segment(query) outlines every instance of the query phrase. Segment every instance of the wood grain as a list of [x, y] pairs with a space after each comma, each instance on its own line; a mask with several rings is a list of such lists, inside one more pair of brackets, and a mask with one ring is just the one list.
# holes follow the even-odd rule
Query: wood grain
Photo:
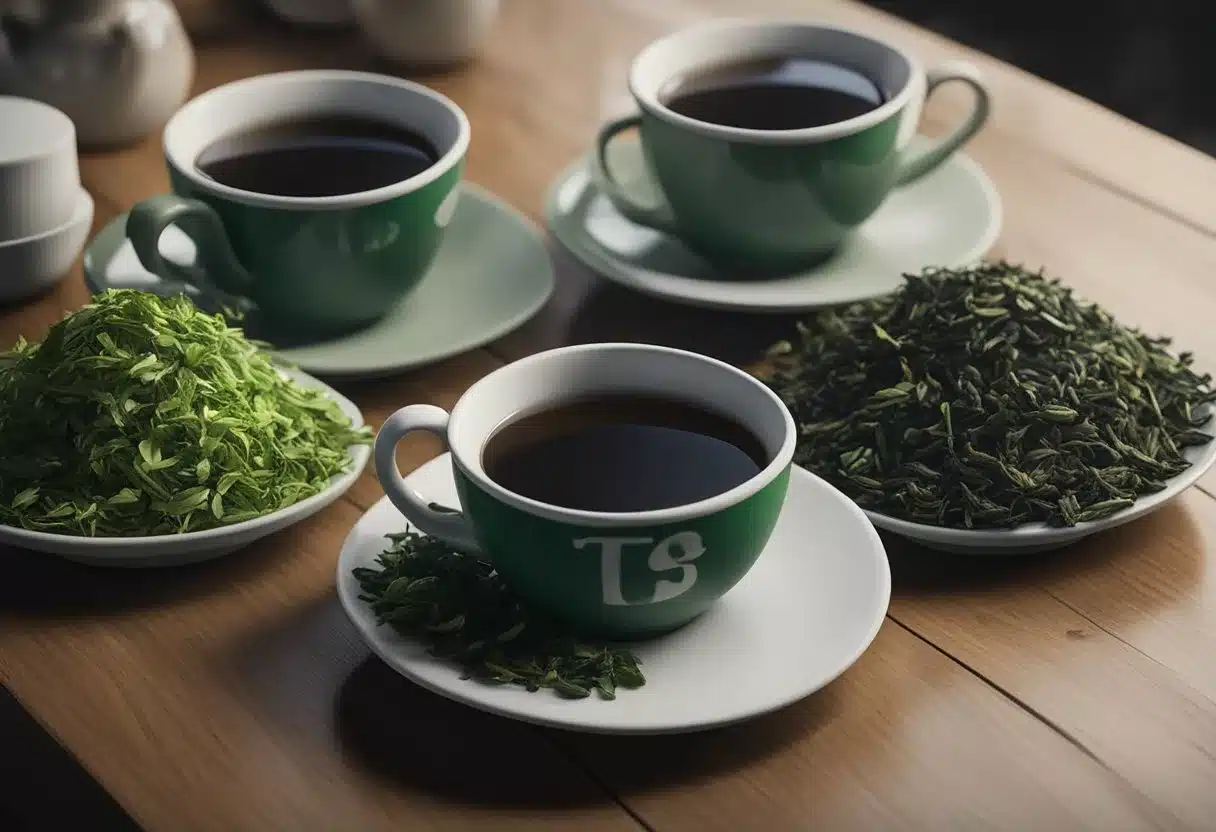
[[525, 726], [462, 708], [412, 686], [371, 657], [338, 605], [333, 586], [337, 551], [360, 511], [343, 500], [318, 515], [218, 562], [168, 570], [95, 570], [16, 550], [2, 551], [7, 576], [0, 592], [0, 680], [69, 748], [142, 826], [150, 830], [312, 830], [637, 829], [637, 824], [544, 738]]
[[[1206, 497], [1192, 493], [1161, 515], [1090, 543], [1069, 570], [1060, 570], [1042, 585], [1054, 597], [1089, 620], [1097, 628], [1177, 674], [1178, 679], [1212, 702], [1216, 702], [1216, 664], [1211, 655], [1216, 640], [1216, 545], [1216, 513]], [[1192, 741], [1209, 745], [1214, 738], [1193, 734]]]
[[1093, 830], [1162, 828], [1167, 819], [1100, 763], [1080, 754], [1071, 743], [1015, 704], [996, 695], [966, 669], [896, 624], [888, 622], [861, 661], [828, 689], [777, 714], [746, 725], [690, 737], [620, 738], [567, 736], [559, 741], [576, 751], [646, 824], [658, 830], [690, 830], [1048, 829]]
[[60, 745], [30, 716], [7, 690], [0, 686], [0, 723], [6, 751], [0, 753], [0, 827], [9, 832], [44, 829], [70, 829], [77, 826], [81, 817], [88, 817], [94, 828], [115, 832], [139, 832], [138, 828], [112, 798], [64, 748]]
[[[415, 689], [369, 656], [338, 607], [332, 589], [336, 554], [349, 527], [383, 492], [370, 473], [328, 511], [218, 563], [161, 572], [106, 572], [4, 550], [9, 573], [0, 587], [0, 679], [148, 830], [519, 829], [1011, 829], [1205, 829], [1216, 805], [1216, 669], [1209, 652], [1216, 630], [1216, 500], [1198, 491], [1152, 517], [1055, 555], [999, 563], [942, 557], [890, 540], [895, 587], [892, 617], [860, 664], [819, 695], [755, 723], [693, 737], [611, 739], [534, 729], [461, 708]], [[1216, 162], [1008, 66], [845, 0], [764, 0], [745, 13], [813, 17], [858, 26], [902, 42], [928, 62], [963, 56], [982, 65], [997, 98], [993, 121], [970, 148], [1003, 193], [1006, 220], [996, 255], [1047, 267], [1129, 322], [1176, 336], [1205, 369], [1216, 369], [1216, 339], [1206, 322], [1216, 315]], [[663, 31], [713, 15], [746, 11], [731, 0], [609, 1], [511, 0], [478, 62], [422, 80], [451, 96], [467, 111], [474, 129], [467, 174], [536, 219], [550, 179], [589, 142], [600, 120], [629, 106], [623, 78], [632, 53]], [[533, 324], [491, 346], [393, 379], [339, 385], [377, 426], [398, 406], [423, 402], [449, 407], [469, 385], [504, 362], [557, 344], [621, 339], [673, 344], [745, 364], [792, 328], [792, 318], [703, 312], [647, 299], [608, 285], [558, 251], [559, 293]], [[246, 23], [200, 48], [196, 92], [250, 74], [304, 67], [397, 69], [371, 61], [354, 36], [299, 35], [265, 23]], [[99, 201], [96, 227], [136, 201], [167, 188], [157, 137], [129, 149], [83, 158], [82, 178]], [[34, 337], [87, 298], [78, 273], [34, 303], [0, 310], [0, 341]], [[402, 443], [397, 460], [405, 472], [441, 451], [439, 440], [419, 435]], [[961, 113], [963, 98], [945, 93], [928, 107], [926, 129], [939, 131]]]
[[962, 662], [1063, 732], [1169, 814], [1181, 828], [1204, 829], [1216, 807], [1210, 784], [1216, 781], [1216, 696], [1211, 649], [1216, 607], [1213, 603], [1216, 501], [1195, 491], [1146, 519], [1086, 540], [1060, 555], [994, 562], [938, 555], [896, 541], [888, 546], [896, 586], [890, 616]]

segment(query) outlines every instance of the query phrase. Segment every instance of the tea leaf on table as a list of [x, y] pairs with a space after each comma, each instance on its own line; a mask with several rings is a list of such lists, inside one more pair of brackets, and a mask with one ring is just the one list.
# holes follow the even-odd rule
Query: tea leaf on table
[[379, 624], [388, 625], [404, 635], [424, 642], [434, 656], [450, 658], [461, 666], [464, 677], [492, 684], [512, 684], [533, 692], [545, 687], [566, 698], [586, 698], [594, 689], [603, 699], [615, 699], [617, 688], [636, 688], [646, 684], [637, 657], [625, 649], [581, 643], [549, 618], [529, 608], [512, 594], [489, 564], [455, 551], [440, 541], [412, 531], [388, 536], [393, 544], [377, 558], [378, 569], [358, 568], [352, 571], [362, 590], [361, 599], [370, 604]]
[[801, 325], [798, 343], [781, 342], [770, 349], [766, 380], [788, 405], [801, 430], [794, 460], [839, 487], [862, 507], [913, 522], [963, 528], [1003, 528], [1038, 520], [1057, 527], [1104, 519], [1133, 505], [1139, 496], [1158, 491], [1190, 465], [1182, 450], [1213, 440], [1200, 429], [1211, 419], [1212, 379], [1191, 370], [1192, 355], [1168, 353], [1169, 339], [1149, 337], [1120, 324], [1098, 306], [1079, 301], [1060, 283], [1006, 262], [967, 269], [930, 269], [920, 275], [906, 275], [902, 289], [887, 297], [821, 312]]
[[327, 488], [331, 478], [350, 468], [349, 445], [370, 443], [370, 430], [353, 427], [336, 402], [283, 376], [271, 357], [218, 316], [203, 314], [185, 297], [166, 298], [132, 290], [107, 292], [52, 327], [41, 344], [21, 342], [0, 357], [0, 523], [53, 533], [94, 536], [138, 536], [196, 531], [251, 519], [298, 502]]

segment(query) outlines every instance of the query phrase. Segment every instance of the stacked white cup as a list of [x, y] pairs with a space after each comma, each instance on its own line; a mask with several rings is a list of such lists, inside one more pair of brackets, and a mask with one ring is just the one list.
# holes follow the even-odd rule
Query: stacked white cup
[[75, 130], [72, 121], [59, 110], [31, 99], [0, 96], [0, 302], [9, 302], [45, 291], [65, 276], [81, 250], [91, 227], [94, 209], [93, 200], [80, 183]]

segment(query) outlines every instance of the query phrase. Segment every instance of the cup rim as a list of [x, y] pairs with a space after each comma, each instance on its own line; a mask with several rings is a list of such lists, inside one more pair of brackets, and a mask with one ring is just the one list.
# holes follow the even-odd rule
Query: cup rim
[[[470, 139], [470, 125], [466, 114], [457, 104], [445, 95], [418, 83], [382, 74], [350, 70], [296, 70], [258, 75], [220, 85], [191, 99], [170, 118], [163, 131], [162, 147], [165, 158], [173, 170], [203, 192], [251, 206], [296, 210], [352, 208], [384, 202], [416, 191], [444, 176], [465, 157]], [[278, 196], [232, 187], [206, 177], [198, 171], [193, 159], [184, 159], [175, 150], [174, 134], [189, 115], [214, 101], [242, 89], [310, 82], [335, 81], [359, 82], [394, 88], [430, 99], [447, 109], [455, 118], [458, 126], [457, 137], [448, 150], [432, 165], [417, 175], [379, 188], [346, 194], [316, 197]]]
[[[923, 67], [912, 55], [891, 43], [847, 26], [813, 23], [802, 21], [773, 19], [723, 18], [682, 28], [652, 41], [637, 54], [631, 63], [628, 78], [630, 93], [642, 110], [669, 123], [711, 138], [765, 145], [785, 145], [824, 141], [854, 134], [887, 120], [902, 110], [915, 93], [917, 78], [923, 74]], [[658, 95], [659, 84], [648, 84], [642, 73], [644, 61], [658, 51], [680, 40], [697, 38], [722, 29], [755, 30], [799, 29], [838, 33], [865, 40], [898, 56], [907, 65], [908, 75], [903, 87], [880, 106], [855, 118], [820, 126], [785, 130], [764, 130], [726, 126], [694, 119], [671, 110], [660, 102]]]
[[[479, 488], [500, 502], [531, 515], [566, 524], [618, 528], [660, 525], [690, 521], [720, 512], [746, 500], [770, 484], [792, 464], [798, 432], [791, 414], [780, 397], [756, 377], [723, 361], [694, 352], [656, 345], [619, 342], [608, 342], [566, 346], [534, 354], [506, 365], [479, 380], [467, 389], [451, 411], [448, 426], [448, 445], [454, 465]], [[566, 355], [610, 351], [624, 353], [673, 355], [707, 364], [720, 371], [747, 381], [781, 416], [784, 426], [784, 435], [779, 449], [762, 469], [740, 485], [709, 498], [669, 508], [632, 512], [600, 512], [567, 508], [529, 498], [504, 488], [489, 477], [480, 463], [480, 456], [493, 430], [473, 440], [461, 441], [460, 429], [464, 413], [478, 408], [477, 399], [492, 377], [503, 372], [519, 372]], [[465, 454], [471, 441], [478, 457], [471, 465]], [[499, 426], [513, 414], [505, 412], [495, 424]]]

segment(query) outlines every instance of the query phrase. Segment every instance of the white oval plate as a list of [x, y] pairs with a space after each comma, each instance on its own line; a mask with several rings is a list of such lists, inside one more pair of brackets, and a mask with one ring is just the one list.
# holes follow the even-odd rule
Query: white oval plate
[[[332, 478], [329, 486], [319, 493], [271, 514], [228, 526], [183, 534], [142, 537], [89, 537], [48, 533], [0, 525], [0, 543], [58, 555], [69, 560], [92, 565], [128, 567], [174, 566], [217, 558], [315, 514], [335, 501], [352, 486], [363, 470], [370, 456], [370, 446], [360, 445], [351, 447], [352, 465], [348, 471]], [[363, 415], [354, 403], [320, 381], [300, 371], [288, 369], [283, 371], [304, 386], [320, 389], [337, 402], [356, 427], [364, 425]]]
[[1072, 527], [1050, 527], [1042, 523], [1026, 524], [1009, 530], [972, 530], [948, 528], [910, 522], [867, 510], [866, 514], [876, 527], [895, 533], [933, 549], [960, 554], [987, 555], [1007, 555], [1026, 554], [1061, 548], [1094, 534], [1131, 522], [1159, 508], [1195, 483], [1216, 461], [1216, 439], [1204, 446], [1188, 448], [1184, 455], [1193, 463], [1190, 468], [1167, 482], [1167, 487], [1160, 492], [1138, 499], [1131, 507], [1104, 520], [1077, 524]]
[[[421, 644], [378, 625], [351, 572], [358, 567], [375, 568], [375, 558], [387, 547], [386, 535], [404, 530], [408, 524], [386, 498], [374, 505], [353, 528], [340, 553], [337, 572], [337, 593], [348, 616], [371, 649], [396, 671], [434, 693], [494, 714], [533, 723], [593, 733], [652, 734], [696, 731], [741, 721], [784, 707], [822, 688], [852, 665], [875, 638], [888, 608], [891, 580], [886, 555], [878, 535], [855, 504], [820, 479], [797, 467], [792, 470], [787, 500], [770, 541], [750, 573], [706, 614], [672, 634], [630, 646], [642, 660], [647, 682], [641, 689], [619, 691], [616, 701], [563, 699], [548, 691], [535, 692], [461, 679], [458, 666], [429, 656]], [[457, 499], [448, 453], [413, 471], [406, 482], [429, 499], [455, 506]]]

